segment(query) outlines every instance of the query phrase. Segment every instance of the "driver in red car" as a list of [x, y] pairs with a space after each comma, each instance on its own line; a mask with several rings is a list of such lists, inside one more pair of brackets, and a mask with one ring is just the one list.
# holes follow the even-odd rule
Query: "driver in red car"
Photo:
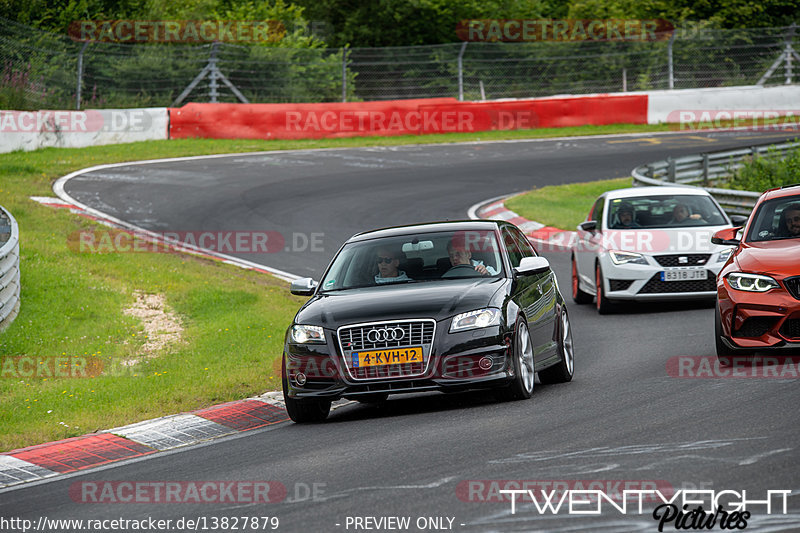
[[781, 237], [791, 238], [800, 237], [800, 202], [789, 205], [785, 207], [781, 215], [781, 222], [779, 226], [778, 235]]

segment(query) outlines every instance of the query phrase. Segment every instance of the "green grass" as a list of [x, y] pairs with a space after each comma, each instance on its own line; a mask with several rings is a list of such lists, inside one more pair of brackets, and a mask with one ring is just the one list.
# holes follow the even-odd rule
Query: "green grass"
[[[20, 315], [0, 336], [0, 366], [0, 370], [18, 369], [22, 356], [35, 361], [59, 358], [101, 364], [106, 371], [89, 377], [27, 377], [0, 371], [0, 451], [79, 435], [168, 414], [200, 408], [280, 388], [279, 367], [284, 331], [304, 299], [289, 295], [287, 284], [273, 277], [194, 257], [172, 253], [89, 254], [72, 251], [66, 242], [76, 231], [98, 229], [98, 224], [63, 210], [50, 209], [30, 200], [29, 196], [52, 196], [52, 183], [60, 176], [92, 165], [146, 159], [270, 150], [392, 145], [658, 131], [667, 130], [666, 126], [618, 125], [483, 133], [288, 141], [195, 139], [145, 142], [78, 149], [54, 149], [0, 154], [0, 203], [14, 215], [21, 227], [22, 303]], [[163, 352], [128, 369], [119, 362], [136, 357], [145, 341], [142, 322], [122, 313], [134, 300], [134, 291], [164, 294], [169, 308], [181, 316], [184, 342], [167, 347]]]
[[508, 208], [527, 219], [536, 221], [548, 226], [569, 230], [575, 230], [576, 226], [585, 220], [588, 213], [597, 197], [605, 191], [624, 188], [632, 186], [632, 178], [617, 178], [583, 183], [578, 183], [538, 188], [514, 197], [505, 202]]

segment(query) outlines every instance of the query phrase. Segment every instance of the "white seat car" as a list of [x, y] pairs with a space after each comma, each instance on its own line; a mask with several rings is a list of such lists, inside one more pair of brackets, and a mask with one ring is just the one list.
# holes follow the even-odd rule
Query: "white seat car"
[[[585, 221], [578, 226], [577, 237], [572, 246], [572, 291], [575, 302], [581, 304], [589, 303], [595, 298], [598, 311], [602, 314], [611, 311], [616, 301], [641, 300], [714, 298], [716, 294], [715, 277], [731, 254], [732, 247], [712, 244], [710, 239], [716, 231], [733, 225], [731, 220], [711, 195], [701, 188], [666, 186], [662, 187], [638, 187], [609, 191], [601, 195], [593, 205]], [[733, 217], [737, 222], [747, 217]]]

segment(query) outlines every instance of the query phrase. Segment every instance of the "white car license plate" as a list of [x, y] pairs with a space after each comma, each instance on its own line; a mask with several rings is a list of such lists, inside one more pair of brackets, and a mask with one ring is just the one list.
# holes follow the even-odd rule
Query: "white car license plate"
[[672, 270], [662, 271], [660, 274], [661, 281], [680, 281], [703, 280], [707, 279], [708, 274], [706, 269], [681, 269], [677, 270]]

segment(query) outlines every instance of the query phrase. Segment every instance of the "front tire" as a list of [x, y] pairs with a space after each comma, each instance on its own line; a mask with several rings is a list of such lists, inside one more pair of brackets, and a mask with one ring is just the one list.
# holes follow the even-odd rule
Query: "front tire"
[[559, 350], [561, 353], [561, 361], [555, 365], [538, 372], [540, 383], [547, 384], [564, 383], [572, 380], [574, 373], [574, 352], [571, 326], [566, 308], [563, 308], [559, 330], [560, 343], [559, 341]]
[[287, 375], [284, 362], [282, 365], [282, 386], [285, 406], [290, 418], [296, 423], [310, 423], [321, 422], [325, 420], [330, 412], [331, 404], [331, 400], [300, 400], [292, 398], [288, 395], [288, 388]]
[[572, 297], [574, 302], [579, 305], [591, 303], [593, 298], [591, 294], [583, 291], [580, 287], [576, 261], [574, 255], [572, 257]]
[[614, 311], [613, 303], [605, 296], [603, 275], [599, 263], [596, 266], [596, 307], [599, 314], [608, 314]]
[[514, 354], [513, 360], [514, 378], [512, 382], [505, 388], [498, 390], [498, 394], [501, 399], [506, 401], [521, 400], [530, 398], [533, 392], [535, 376], [534, 359], [533, 349], [527, 324], [524, 318], [519, 318], [517, 322], [513, 348]]

